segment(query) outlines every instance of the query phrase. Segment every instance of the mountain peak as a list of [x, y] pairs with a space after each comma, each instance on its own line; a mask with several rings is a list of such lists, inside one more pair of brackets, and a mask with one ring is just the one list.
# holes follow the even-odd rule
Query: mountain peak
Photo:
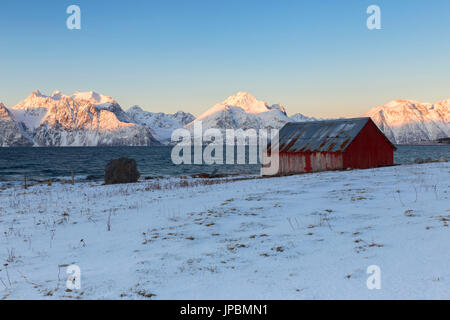
[[228, 97], [225, 101], [230, 101], [238, 99], [243, 99], [256, 100], [256, 98], [250, 93], [244, 91], [240, 91], [235, 94]]
[[247, 92], [240, 91], [229, 97], [221, 103], [217, 103], [186, 126], [188, 128], [193, 128], [192, 124], [198, 121], [202, 121], [204, 128], [237, 129], [243, 129], [280, 128], [286, 123], [292, 121], [287, 115], [285, 109], [279, 104], [270, 105], [263, 101], [258, 100], [255, 96]]
[[37, 89], [35, 90], [31, 93], [31, 96], [36, 97], [47, 97], [41, 93], [40, 90]]
[[9, 118], [10, 116], [9, 112], [5, 105], [1, 102], [0, 103], [0, 119], [5, 118]]
[[421, 102], [413, 100], [403, 99], [399, 99], [392, 101], [386, 104], [385, 106], [394, 106], [394, 107], [399, 105], [412, 104], [420, 104]]
[[445, 99], [447, 100], [443, 100], [436, 103], [436, 104], [443, 105], [450, 105], [450, 99]]
[[143, 112], [144, 110], [138, 105], [134, 105], [130, 107], [127, 111], [128, 112]]
[[102, 94], [100, 94], [94, 91], [81, 92], [75, 91], [71, 97], [74, 99], [85, 100], [90, 102], [94, 104], [116, 103], [118, 103], [116, 101], [109, 96], [106, 96]]
[[63, 95], [63, 93], [58, 90], [57, 90], [53, 91], [53, 92], [50, 97], [55, 100], [57, 100], [61, 99], [61, 98]]
[[263, 101], [258, 100], [251, 94], [247, 92], [239, 91], [238, 93], [227, 98], [223, 103], [224, 105], [234, 107], [238, 107], [242, 108], [245, 112], [250, 113], [260, 113], [269, 111], [270, 109], [267, 104]]
[[232, 106], [240, 106], [245, 105], [251, 103], [253, 103], [258, 100], [251, 94], [247, 92], [239, 91], [239, 92], [233, 95], [228, 97], [224, 102], [224, 104]]

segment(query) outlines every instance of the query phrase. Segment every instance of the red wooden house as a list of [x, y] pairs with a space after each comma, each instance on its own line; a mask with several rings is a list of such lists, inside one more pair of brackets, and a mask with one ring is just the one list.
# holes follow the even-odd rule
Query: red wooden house
[[[393, 155], [396, 148], [385, 136], [370, 118], [355, 118], [353, 119], [344, 119], [321, 121], [287, 123], [279, 132], [279, 158], [278, 175], [330, 170], [337, 170], [350, 168], [355, 169], [362, 169], [393, 165]], [[261, 173], [267, 176], [264, 165]]]

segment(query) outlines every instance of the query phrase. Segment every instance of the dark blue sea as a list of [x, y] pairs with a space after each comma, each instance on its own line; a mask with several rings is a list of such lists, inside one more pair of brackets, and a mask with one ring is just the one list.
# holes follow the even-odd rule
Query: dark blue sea
[[[8, 148], [0, 148], [0, 186], [17, 181], [23, 181], [25, 174], [30, 181], [39, 181], [72, 177], [72, 170], [77, 180], [91, 180], [98, 181], [102, 180], [105, 167], [110, 160], [121, 157], [130, 157], [136, 160], [142, 177], [187, 176], [202, 173], [210, 173], [217, 167], [217, 173], [224, 174], [259, 174], [260, 165], [220, 165], [216, 166], [202, 165], [174, 165], [171, 160], [171, 153], [172, 147], [163, 146], [161, 147], [73, 147], [53, 148], [49, 147], [27, 148], [14, 147]], [[444, 157], [450, 160], [450, 145], [440, 145], [438, 146], [399, 146], [395, 154], [395, 164], [402, 164], [412, 163], [416, 158], [425, 159], [429, 158], [434, 160]]]

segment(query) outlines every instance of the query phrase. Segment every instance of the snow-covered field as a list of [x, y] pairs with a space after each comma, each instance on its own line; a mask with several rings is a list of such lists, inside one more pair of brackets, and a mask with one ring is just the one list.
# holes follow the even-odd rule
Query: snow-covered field
[[[36, 186], [26, 189], [8, 189], [0, 192], [0, 298], [9, 299], [29, 298], [34, 299], [269, 299], [364, 299], [399, 298], [450, 299], [450, 187], [450, 163], [419, 164], [376, 169], [318, 173], [276, 178], [245, 180], [218, 184], [193, 186], [196, 180], [147, 181], [130, 185], [104, 186], [89, 184]], [[66, 267], [74, 263], [81, 268], [81, 290], [66, 290]], [[366, 285], [367, 267], [375, 264], [381, 269], [381, 290], [369, 290]]]

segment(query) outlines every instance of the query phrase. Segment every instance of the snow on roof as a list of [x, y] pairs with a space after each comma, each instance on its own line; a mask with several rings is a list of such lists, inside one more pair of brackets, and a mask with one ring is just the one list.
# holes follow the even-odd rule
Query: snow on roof
[[294, 122], [288, 123], [279, 131], [279, 152], [339, 152], [345, 150], [359, 133], [371, 118], [364, 118], [342, 119], [321, 121], [299, 122]]

